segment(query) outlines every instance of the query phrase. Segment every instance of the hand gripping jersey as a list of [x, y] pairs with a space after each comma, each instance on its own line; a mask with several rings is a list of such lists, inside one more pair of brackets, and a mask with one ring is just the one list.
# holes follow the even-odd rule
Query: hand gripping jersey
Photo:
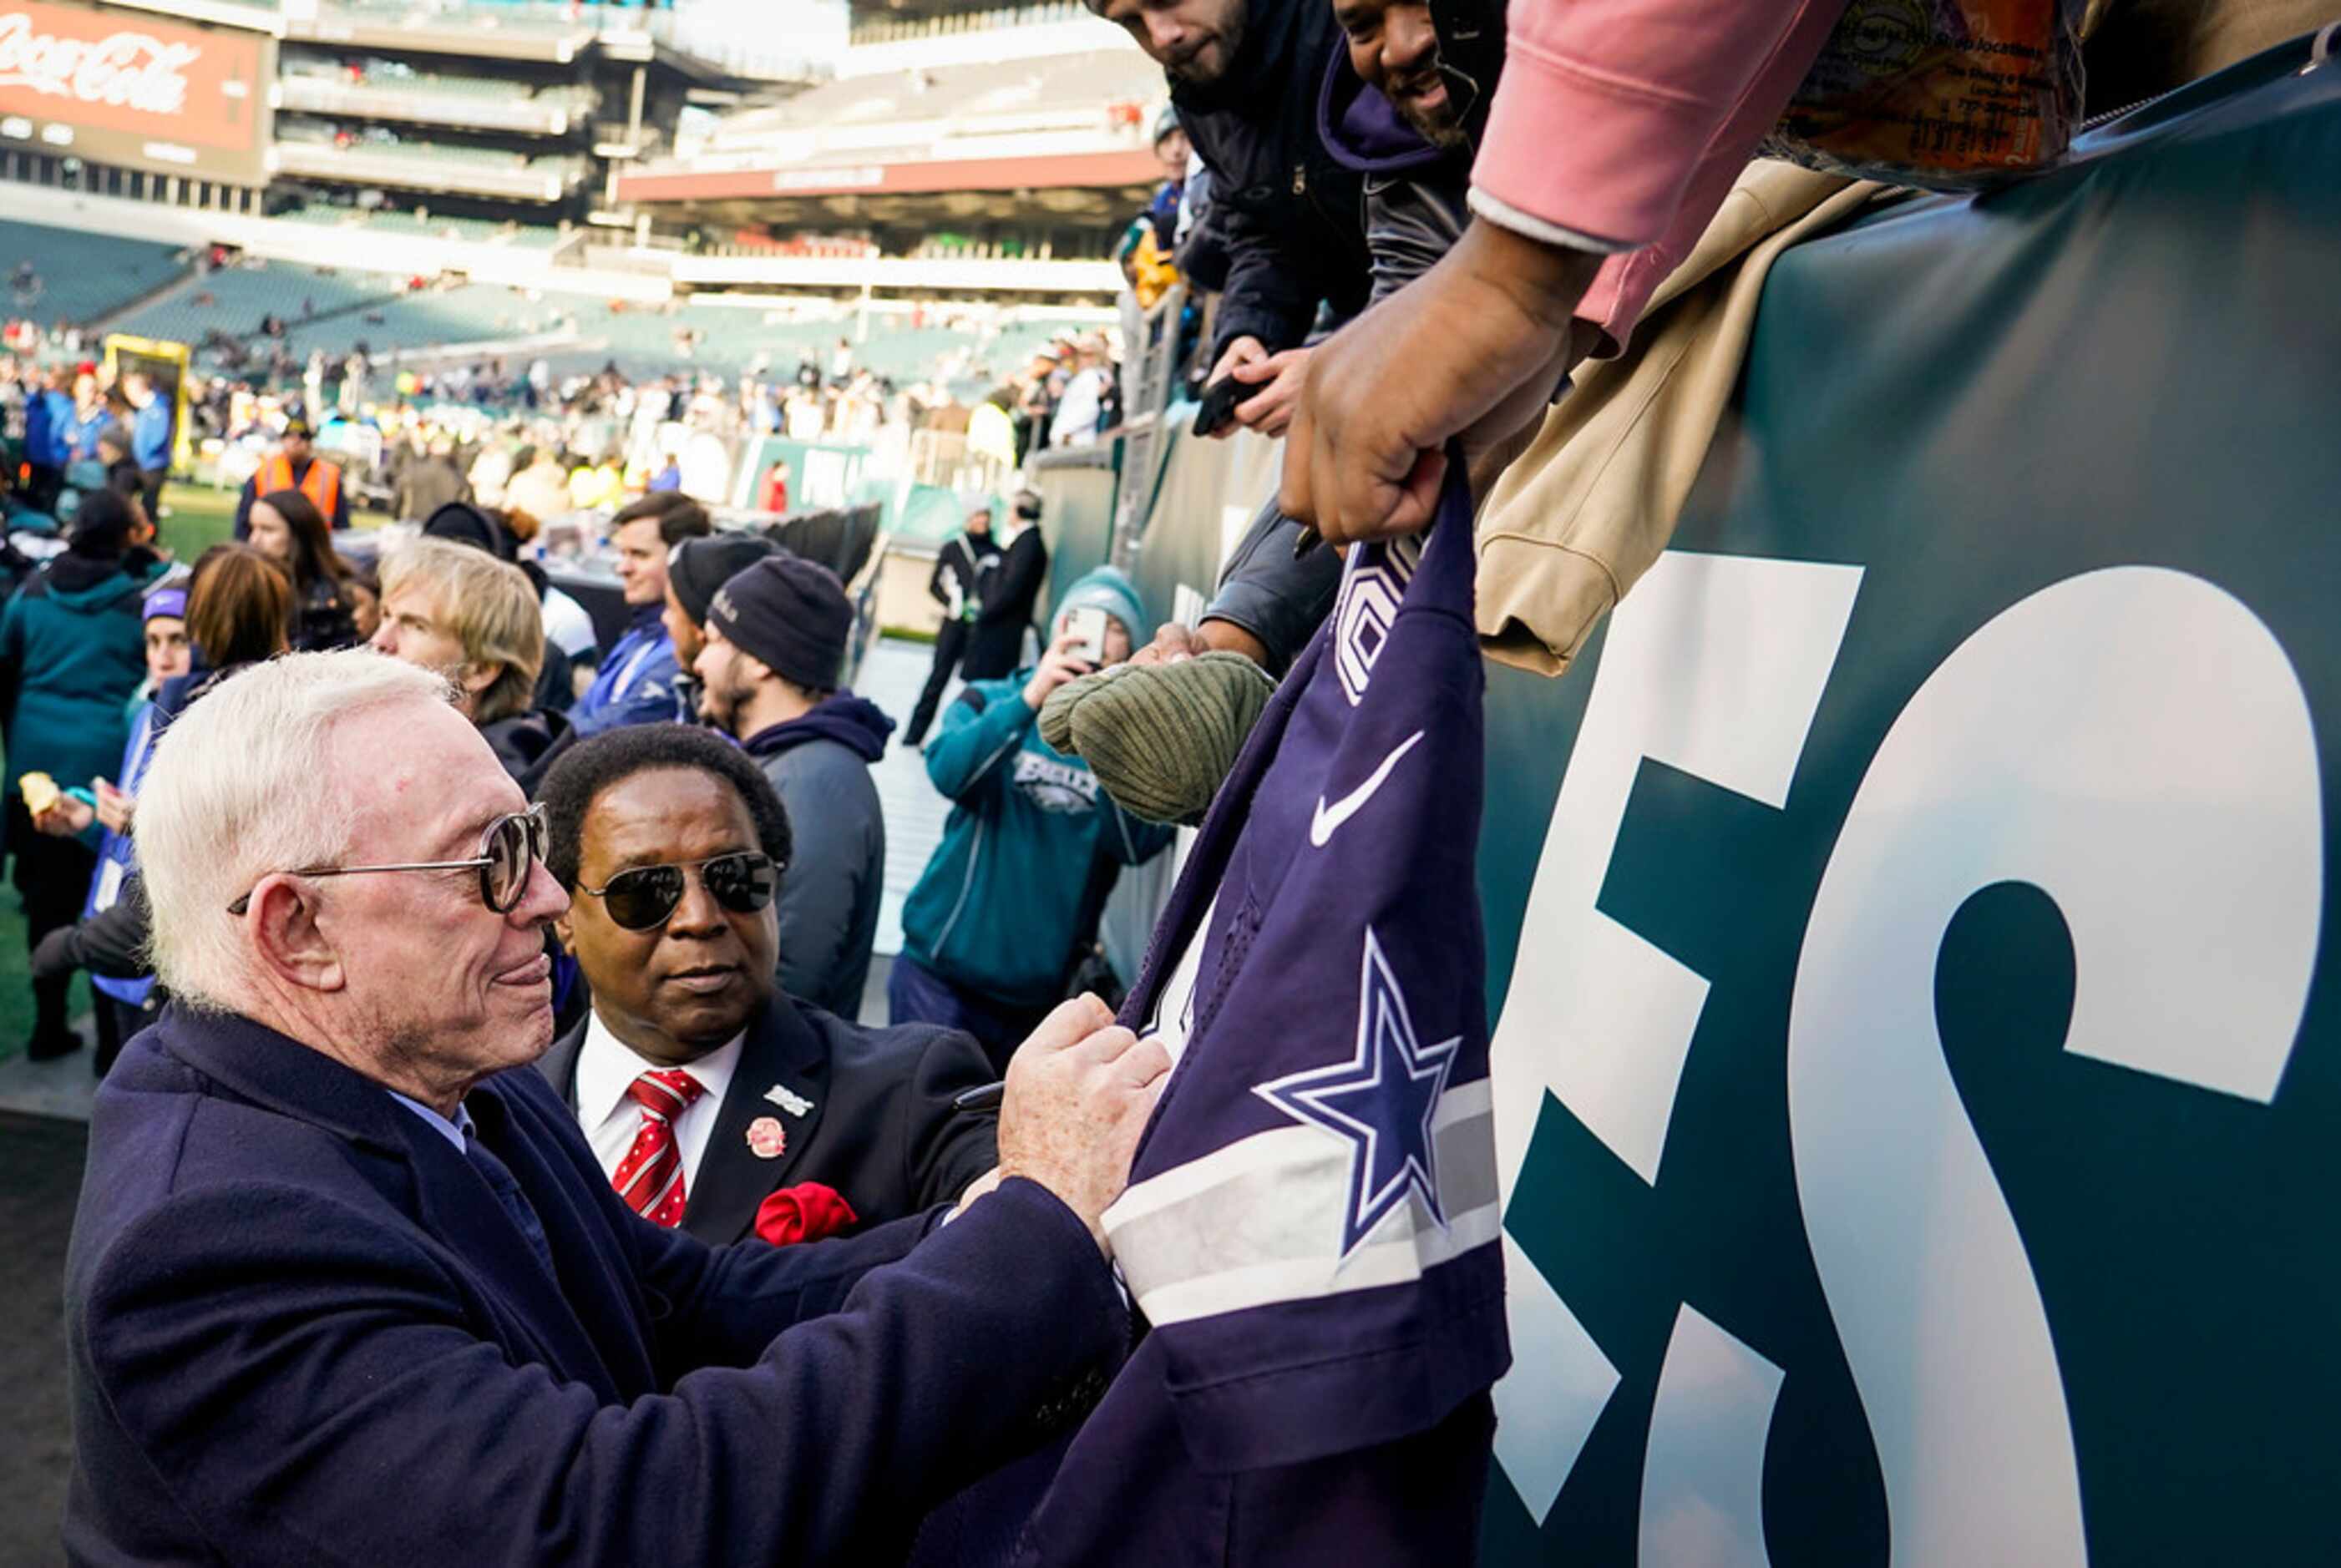
[[1369, 1563], [1472, 1560], [1493, 1424], [1486, 1391], [1509, 1365], [1488, 1069], [1484, 941], [1474, 876], [1483, 788], [1482, 667], [1471, 614], [1474, 561], [1469, 500], [1458, 479], [1427, 536], [1352, 550], [1335, 610], [1279, 691], [1216, 801], [1162, 920], [1122, 1021], [1179, 1046], [1179, 1062], [1107, 1226], [1132, 1297], [1151, 1328], [1078, 1437], [1024, 1536], [1025, 1561], [1041, 1563]]

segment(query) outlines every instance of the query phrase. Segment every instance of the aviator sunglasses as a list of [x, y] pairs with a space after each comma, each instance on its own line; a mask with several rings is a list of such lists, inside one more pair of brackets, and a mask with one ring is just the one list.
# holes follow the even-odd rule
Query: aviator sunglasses
[[695, 870], [710, 896], [724, 909], [737, 914], [762, 911], [773, 900], [782, 867], [761, 852], [732, 852], [697, 861], [640, 867], [617, 874], [602, 888], [580, 886], [577, 891], [601, 899], [612, 923], [628, 931], [646, 931], [664, 925], [684, 896], [686, 872]]
[[[397, 872], [478, 870], [480, 896], [487, 908], [497, 915], [509, 914], [524, 898], [533, 869], [544, 857], [547, 837], [543, 806], [537, 805], [525, 811], [497, 817], [483, 830], [479, 855], [463, 860], [341, 867], [307, 867], [285, 874], [311, 878]], [[247, 910], [251, 895], [249, 890], [228, 906], [228, 913], [241, 918]]]

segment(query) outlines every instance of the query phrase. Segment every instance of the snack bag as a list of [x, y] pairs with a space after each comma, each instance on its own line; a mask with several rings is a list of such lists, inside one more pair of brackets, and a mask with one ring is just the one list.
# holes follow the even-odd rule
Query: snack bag
[[1853, 0], [1759, 154], [1827, 172], [1931, 189], [1966, 189], [2054, 166], [2064, 158], [2082, 116], [2083, 80], [2078, 32], [2087, 0]]
[[20, 790], [29, 814], [37, 819], [55, 806], [63, 793], [49, 774], [38, 771], [28, 771], [20, 779]]

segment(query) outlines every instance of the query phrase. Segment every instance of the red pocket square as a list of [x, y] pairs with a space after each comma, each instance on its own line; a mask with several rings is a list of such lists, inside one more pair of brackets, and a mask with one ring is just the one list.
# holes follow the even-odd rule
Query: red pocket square
[[783, 1245], [820, 1239], [841, 1233], [859, 1221], [855, 1211], [841, 1194], [822, 1183], [808, 1182], [773, 1191], [760, 1206], [754, 1226], [755, 1234], [772, 1245]]

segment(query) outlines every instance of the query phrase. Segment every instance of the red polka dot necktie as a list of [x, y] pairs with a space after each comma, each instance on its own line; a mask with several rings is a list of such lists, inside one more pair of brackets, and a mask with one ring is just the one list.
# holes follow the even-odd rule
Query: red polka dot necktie
[[646, 1071], [626, 1088], [627, 1097], [641, 1108], [641, 1124], [633, 1145], [613, 1176], [613, 1186], [635, 1211], [654, 1223], [671, 1228], [678, 1224], [686, 1206], [685, 1182], [673, 1123], [703, 1091], [701, 1083], [679, 1068]]

